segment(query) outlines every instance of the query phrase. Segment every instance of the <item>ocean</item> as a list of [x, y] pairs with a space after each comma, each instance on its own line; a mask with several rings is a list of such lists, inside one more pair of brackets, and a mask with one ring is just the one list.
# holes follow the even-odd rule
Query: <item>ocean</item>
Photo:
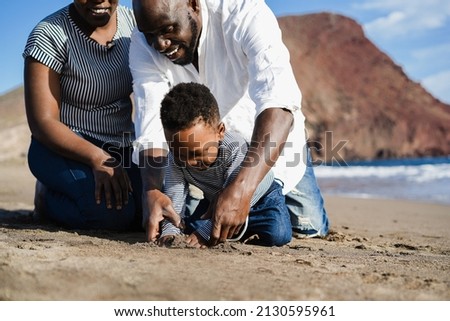
[[336, 195], [364, 198], [374, 198], [395, 199], [412, 200], [440, 204], [450, 205], [450, 156], [446, 157], [383, 160], [356, 162], [350, 162], [345, 166], [332, 165], [334, 166], [321, 165], [314, 168], [317, 180], [323, 194]]

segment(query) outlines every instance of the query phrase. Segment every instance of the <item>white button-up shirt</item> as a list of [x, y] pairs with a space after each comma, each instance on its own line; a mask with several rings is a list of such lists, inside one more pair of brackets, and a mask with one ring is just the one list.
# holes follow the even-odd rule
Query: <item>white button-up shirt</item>
[[176, 65], [148, 44], [143, 34], [136, 29], [132, 35], [130, 51], [130, 66], [133, 77], [133, 83], [135, 102], [135, 121], [136, 137], [134, 159], [136, 163], [139, 151], [151, 148], [167, 148], [160, 118], [160, 104], [165, 94], [175, 85], [182, 82], [195, 82], [205, 84], [216, 97], [226, 129], [240, 134], [249, 141], [253, 131], [255, 119], [260, 113], [269, 108], [282, 108], [290, 110], [294, 116], [294, 122], [282, 154], [273, 168], [275, 177], [283, 183], [285, 194], [292, 190], [302, 177], [306, 168], [305, 155], [305, 138], [304, 117], [301, 111], [301, 93], [296, 82], [289, 59], [289, 53], [282, 41], [281, 33], [275, 16], [263, 0], [201, 0], [202, 29], [198, 47], [199, 71], [191, 64], [184, 66]]

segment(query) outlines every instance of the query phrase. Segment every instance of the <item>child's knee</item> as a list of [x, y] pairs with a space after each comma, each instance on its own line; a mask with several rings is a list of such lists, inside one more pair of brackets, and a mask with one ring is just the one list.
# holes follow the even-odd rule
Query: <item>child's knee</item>
[[279, 228], [275, 231], [271, 232], [267, 239], [268, 246], [282, 246], [290, 242], [292, 238], [292, 229], [285, 226]]
[[272, 224], [269, 229], [262, 232], [258, 233], [258, 237], [256, 243], [260, 245], [267, 246], [282, 246], [290, 242], [292, 238], [292, 230], [290, 226], [286, 226], [286, 224]]

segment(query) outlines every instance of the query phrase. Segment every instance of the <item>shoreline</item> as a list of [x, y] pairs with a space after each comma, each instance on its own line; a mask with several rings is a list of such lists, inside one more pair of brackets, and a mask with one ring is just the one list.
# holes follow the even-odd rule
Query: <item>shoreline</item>
[[[25, 158], [21, 158], [19, 159], [14, 159], [0, 160], [0, 174], [4, 179], [5, 182], [10, 182], [11, 184], [0, 186], [0, 209], [2, 208], [2, 204], [15, 203], [21, 203], [32, 209], [32, 205], [34, 196], [34, 189], [35, 179], [30, 172]], [[363, 196], [362, 194], [336, 193], [328, 193], [321, 187], [324, 199], [340, 199], [361, 200], [396, 201], [410, 203], [408, 202], [429, 205], [450, 206], [450, 200], [448, 203], [429, 200], [402, 198], [391, 198], [387, 196], [383, 196], [367, 194]]]
[[426, 205], [431, 205], [431, 206], [435, 205], [442, 206], [450, 208], [450, 203], [434, 201], [430, 200], [415, 199], [403, 198], [398, 198], [376, 195], [370, 195], [368, 194], [363, 196], [361, 195], [353, 194], [327, 193], [323, 193], [324, 198], [334, 198], [354, 200], [366, 200], [371, 201], [369, 200], [378, 201], [395, 201], [409, 203], [416, 203]]
[[428, 203], [432, 203], [450, 205], [450, 158], [430, 158], [426, 161], [419, 158], [410, 159], [378, 160], [367, 161], [347, 167], [318, 167], [316, 171], [316, 176], [323, 192], [346, 197], [365, 198], [397, 199], [401, 200], [422, 201]]

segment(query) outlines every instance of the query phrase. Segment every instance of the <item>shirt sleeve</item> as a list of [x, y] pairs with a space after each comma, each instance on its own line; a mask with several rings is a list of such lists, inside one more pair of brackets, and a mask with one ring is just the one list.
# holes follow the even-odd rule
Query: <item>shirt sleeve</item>
[[[184, 214], [186, 206], [186, 199], [188, 191], [188, 185], [185, 180], [181, 169], [174, 164], [172, 154], [169, 154], [168, 161], [168, 166], [166, 172], [165, 180], [163, 190], [164, 194], [165, 194], [171, 199], [174, 210], [179, 214], [181, 218], [184, 218]], [[182, 234], [181, 230], [174, 225], [168, 220], [163, 220], [161, 224], [161, 233], [160, 237], [168, 235], [177, 235]]]
[[170, 153], [168, 157], [168, 166], [166, 170], [165, 179], [163, 188], [163, 192], [171, 199], [174, 210], [179, 214], [181, 218], [185, 218], [184, 217], [186, 206], [186, 200], [188, 193], [188, 185], [185, 179], [181, 168], [174, 163], [172, 154]]
[[229, 19], [235, 23], [235, 45], [241, 47], [248, 61], [249, 88], [248, 90], [251, 100], [255, 103], [256, 117], [265, 110], [269, 108], [282, 108], [292, 111], [294, 121], [282, 153], [273, 167], [275, 177], [283, 183], [283, 193], [286, 194], [292, 190], [303, 176], [306, 169], [305, 154], [306, 142], [305, 119], [301, 109], [302, 96], [291, 66], [289, 52], [282, 39], [282, 34], [275, 16], [268, 6], [261, 0], [245, 2], [235, 19]]
[[212, 230], [212, 220], [210, 219], [206, 220], [202, 220], [197, 222], [198, 226], [199, 225], [197, 230], [196, 231], [205, 241], [209, 242]]
[[163, 220], [161, 223], [161, 232], [160, 237], [166, 236], [169, 235], [180, 235], [182, 234], [181, 230], [174, 225], [168, 220]]
[[66, 59], [66, 43], [67, 37], [64, 32], [62, 27], [55, 23], [51, 23], [44, 20], [37, 25], [30, 34], [27, 41], [23, 54], [22, 53], [23, 58], [31, 57], [58, 73], [61, 73]]
[[129, 56], [130, 64], [130, 68], [133, 78], [133, 85], [135, 108], [135, 125], [136, 139], [134, 146], [133, 161], [138, 164], [139, 152], [147, 149], [156, 148], [168, 150], [160, 118], [160, 104], [165, 95], [169, 91], [170, 85], [169, 80], [165, 77], [165, 73], [160, 67], [164, 64], [160, 62], [161, 57], [156, 56], [153, 50], [147, 43], [144, 36], [136, 28], [133, 32], [131, 39], [130, 52]]
[[279, 107], [291, 110], [293, 112], [299, 110], [301, 105], [301, 93], [295, 78], [290, 61], [290, 57], [289, 52], [282, 40], [282, 35], [276, 17], [267, 5], [262, 1], [250, 1], [242, 10], [240, 14], [239, 25], [236, 25], [237, 33], [237, 39], [241, 46], [248, 60], [249, 86], [249, 95], [256, 105], [256, 115], [258, 115], [267, 108]]

